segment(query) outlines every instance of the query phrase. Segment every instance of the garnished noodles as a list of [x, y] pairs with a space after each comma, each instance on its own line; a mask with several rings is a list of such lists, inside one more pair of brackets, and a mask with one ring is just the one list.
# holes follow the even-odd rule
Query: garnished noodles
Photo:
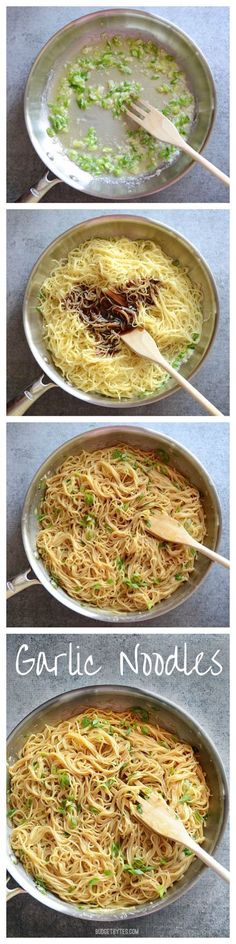
[[138, 707], [128, 712], [118, 713], [109, 710], [91, 709], [54, 726], [46, 725], [42, 732], [33, 734], [28, 738], [15, 763], [10, 766], [9, 816], [12, 824], [11, 843], [14, 853], [34, 879], [40, 890], [50, 891], [69, 903], [100, 908], [130, 906], [163, 897], [173, 883], [180, 880], [192, 862], [193, 856], [188, 848], [149, 831], [135, 816], [135, 811], [140, 809], [140, 797], [162, 795], [181, 819], [189, 832], [200, 844], [204, 841], [204, 820], [209, 804], [209, 792], [204, 775], [192, 748], [164, 729], [149, 723], [149, 713]]
[[83, 452], [66, 459], [58, 470], [46, 480], [45, 491], [38, 513], [41, 528], [37, 537], [37, 547], [54, 584], [63, 588], [69, 596], [98, 607], [122, 611], [145, 611], [175, 592], [183, 581], [187, 581], [194, 568], [195, 552], [187, 546], [160, 541], [147, 532], [149, 517], [158, 510], [173, 516], [198, 540], [202, 541], [205, 532], [204, 515], [198, 490], [169, 464], [169, 457], [165, 450], [146, 451], [121, 444], [115, 447], [101, 449], [90, 453]]
[[[191, 355], [201, 334], [202, 326], [201, 290], [190, 280], [187, 272], [178, 261], [170, 259], [157, 244], [151, 241], [133, 240], [125, 238], [95, 238], [80, 244], [63, 259], [56, 263], [50, 275], [43, 284], [40, 294], [40, 310], [43, 316], [43, 330], [45, 342], [55, 365], [73, 386], [87, 392], [96, 392], [117, 399], [139, 397], [155, 394], [168, 382], [169, 376], [162, 368], [138, 357], [125, 346], [119, 337], [115, 349], [102, 343], [101, 334], [110, 332], [111, 340], [117, 337], [110, 316], [110, 308], [106, 313], [104, 302], [106, 293], [115, 289], [129, 293], [128, 301], [133, 302], [134, 313], [130, 326], [138, 325], [146, 328], [159, 346], [162, 354], [177, 367]], [[93, 330], [93, 322], [98, 320], [98, 303], [100, 299], [100, 333]], [[157, 280], [154, 291], [152, 281]], [[151, 298], [148, 287], [151, 281]], [[119, 316], [123, 310], [120, 305]]]

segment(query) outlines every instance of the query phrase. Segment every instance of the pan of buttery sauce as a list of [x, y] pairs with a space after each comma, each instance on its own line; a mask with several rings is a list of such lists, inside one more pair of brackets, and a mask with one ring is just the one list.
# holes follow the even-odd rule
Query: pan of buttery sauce
[[201, 151], [211, 130], [215, 108], [215, 93], [211, 73], [205, 59], [190, 38], [172, 24], [143, 11], [113, 9], [90, 14], [70, 23], [52, 37], [39, 54], [30, 72], [25, 95], [25, 119], [30, 138], [37, 152], [54, 176], [49, 182], [48, 177], [31, 190], [35, 202], [52, 186], [62, 180], [74, 188], [104, 199], [131, 199], [157, 192], [175, 182], [192, 166], [191, 159], [186, 154], [155, 140], [126, 116], [126, 106], [139, 97], [144, 97], [173, 121], [182, 135], [197, 151]]

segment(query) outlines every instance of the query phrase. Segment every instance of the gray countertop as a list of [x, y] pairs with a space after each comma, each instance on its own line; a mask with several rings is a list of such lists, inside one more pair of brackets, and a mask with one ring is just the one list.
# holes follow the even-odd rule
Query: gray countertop
[[[101, 634], [94, 636], [70, 634], [62, 634], [55, 636], [38, 634], [30, 635], [8, 635], [7, 642], [8, 666], [8, 727], [9, 731], [28, 713], [48, 699], [66, 691], [87, 686], [92, 682], [84, 675], [78, 679], [69, 675], [66, 660], [59, 659], [58, 677], [44, 672], [37, 678], [34, 671], [24, 676], [19, 676], [16, 671], [16, 657], [21, 644], [27, 645], [26, 658], [36, 658], [40, 650], [45, 652], [49, 667], [53, 665], [55, 656], [63, 652], [68, 652], [69, 642], [73, 647], [74, 654], [80, 646], [81, 668], [88, 655], [92, 654], [95, 667], [102, 666], [100, 674], [96, 676], [96, 684], [121, 684], [144, 689], [175, 702], [194, 717], [213, 741], [228, 773], [229, 687], [228, 636], [223, 634], [199, 635], [165, 634], [125, 635]], [[205, 870], [197, 885], [179, 900], [155, 915], [127, 923], [127, 934], [137, 937], [178, 938], [225, 938], [229, 935], [228, 918], [229, 905], [226, 885], [209, 870]], [[96, 934], [96, 925], [58, 914], [27, 895], [12, 899], [8, 906], [8, 937], [55, 938], [90, 937]], [[159, 652], [165, 662], [177, 644], [179, 665], [183, 665], [184, 643], [187, 648], [187, 668], [189, 672], [194, 665], [197, 654], [204, 651], [204, 672], [211, 664], [213, 655], [218, 651], [217, 659], [223, 668], [222, 673], [214, 677], [209, 673], [199, 676], [193, 671], [188, 675], [174, 671], [170, 678], [164, 673], [157, 678], [154, 672], [146, 679], [141, 672], [138, 679], [126, 663], [124, 676], [120, 676], [120, 652], [124, 651], [132, 664], [134, 660], [134, 650], [137, 643], [151, 658], [153, 652]], [[228, 829], [224, 835], [217, 850], [217, 857], [222, 864], [228, 867]], [[121, 936], [124, 927], [118, 922], [109, 926], [99, 924], [100, 933], [105, 937], [112, 929], [112, 936]]]
[[[35, 26], [35, 7], [8, 7], [8, 188], [8, 201], [13, 202], [26, 190], [37, 182], [43, 171], [43, 165], [33, 148], [28, 137], [24, 122], [23, 107], [23, 98], [25, 86], [29, 71], [40, 49], [54, 33], [70, 21], [87, 13], [95, 12], [98, 8], [94, 7], [37, 7], [37, 30]], [[225, 7], [184, 7], [138, 7], [170, 21], [189, 35], [205, 56], [211, 69], [216, 88], [217, 102], [217, 114], [212, 134], [204, 151], [204, 155], [228, 174], [228, 153], [229, 101], [228, 97], [229, 77], [228, 56], [229, 34], [229, 10]], [[170, 187], [158, 194], [149, 197], [149, 203], [197, 202], [226, 202], [228, 198], [228, 191], [221, 182], [196, 164], [187, 175]], [[51, 190], [43, 201], [49, 203], [62, 202], [79, 203], [101, 203], [101, 201], [70, 188], [62, 183]], [[138, 201], [145, 204], [146, 196]], [[106, 8], [106, 4], [98, 9]]]
[[[39, 376], [41, 371], [29, 349], [24, 333], [22, 321], [22, 307], [24, 292], [31, 269], [41, 253], [53, 239], [77, 223], [100, 215], [101, 210], [52, 209], [42, 208], [35, 218], [35, 210], [15, 209], [8, 210], [8, 399], [12, 398]], [[229, 380], [228, 360], [229, 356], [228, 251], [229, 210], [223, 210], [167, 210], [162, 209], [158, 211], [143, 209], [143, 215], [150, 219], [154, 219], [175, 229], [192, 242], [203, 256], [211, 269], [218, 290], [220, 313], [218, 331], [209, 354], [193, 381], [194, 385], [227, 416], [229, 411], [229, 400], [228, 396]], [[30, 410], [30, 415], [105, 415], [112, 415], [107, 407], [100, 408], [71, 396], [58, 388], [48, 391]], [[158, 404], [145, 404], [145, 415], [191, 415], [206, 414], [193, 398], [181, 391], [173, 396], [162, 399]], [[144, 404], [139, 407], [126, 410], [116, 409], [113, 415], [142, 415]], [[109, 215], [110, 209], [102, 208], [103, 215]], [[122, 212], [129, 214], [130, 210], [126, 207]]]
[[[44, 459], [59, 445], [87, 429], [94, 428], [95, 424], [37, 422], [9, 422], [7, 430], [8, 434], [8, 572], [9, 578], [24, 570], [27, 564], [21, 537], [21, 510], [26, 491], [34, 474]], [[209, 420], [205, 422], [177, 423], [164, 422], [159, 424], [143, 422], [142, 425], [163, 433], [178, 441], [194, 453], [200, 462], [205, 466], [217, 489], [221, 504], [223, 524], [219, 550], [228, 557], [228, 438], [229, 428], [226, 420], [221, 423]], [[229, 625], [229, 574], [223, 567], [212, 565], [204, 582], [187, 601], [158, 620], [150, 618], [144, 625], [153, 627], [155, 623], [162, 626], [179, 627], [224, 627]], [[62, 605], [42, 587], [34, 586], [10, 599], [8, 606], [8, 627], [15, 627], [90, 627], [101, 627], [100, 623], [79, 616]]]

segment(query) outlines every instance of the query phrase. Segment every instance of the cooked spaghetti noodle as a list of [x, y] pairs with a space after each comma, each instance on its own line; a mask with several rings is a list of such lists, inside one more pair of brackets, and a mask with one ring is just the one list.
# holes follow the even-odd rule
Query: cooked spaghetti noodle
[[204, 840], [204, 820], [209, 804], [209, 793], [204, 774], [190, 745], [180, 742], [176, 736], [149, 722], [149, 715], [145, 709], [138, 707], [122, 713], [91, 709], [53, 726], [47, 725], [42, 732], [33, 734], [28, 738], [15, 763], [10, 766], [10, 815], [12, 824], [11, 843], [14, 852], [41, 890], [52, 892], [69, 903], [100, 908], [130, 906], [164, 896], [168, 888], [181, 879], [194, 858], [189, 849], [148, 830], [135, 816], [135, 810], [140, 809], [140, 797], [162, 795], [180, 818], [191, 835], [201, 844]]
[[[132, 325], [144, 326], [153, 337], [165, 357], [177, 367], [192, 354], [202, 330], [202, 301], [200, 288], [192, 282], [186, 269], [176, 260], [169, 258], [155, 242], [122, 238], [93, 238], [69, 252], [68, 257], [57, 262], [41, 289], [39, 307], [43, 317], [43, 335], [54, 364], [73, 386], [87, 392], [96, 392], [116, 399], [142, 397], [156, 393], [168, 382], [169, 376], [162, 368], [139, 357], [129, 350], [115, 333], [114, 320], [110, 318], [111, 306], [105, 311], [104, 301], [107, 292], [118, 290], [125, 293], [125, 308], [128, 303], [133, 309]], [[104, 347], [101, 339], [101, 332], [110, 334], [111, 344]], [[116, 312], [118, 318], [122, 311], [122, 305]], [[97, 333], [93, 331], [95, 322], [98, 326]], [[115, 338], [116, 342], [115, 351], [111, 345]]]
[[194, 568], [195, 554], [192, 548], [158, 540], [147, 532], [149, 517], [158, 510], [171, 515], [186, 528], [197, 540], [202, 541], [205, 532], [204, 515], [198, 490], [170, 465], [168, 454], [163, 450], [145, 452], [137, 448], [120, 444], [118, 446], [70, 456], [55, 473], [46, 480], [45, 491], [38, 513], [40, 528], [37, 538], [37, 547], [54, 584], [61, 586], [69, 596], [98, 607], [122, 611], [145, 611], [175, 592], [183, 581], [187, 581]]

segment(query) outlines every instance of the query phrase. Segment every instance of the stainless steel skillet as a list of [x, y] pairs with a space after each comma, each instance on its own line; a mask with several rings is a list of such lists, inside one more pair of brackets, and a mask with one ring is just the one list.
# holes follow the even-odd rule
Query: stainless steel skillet
[[[45, 724], [54, 725], [91, 707], [103, 710], [109, 708], [116, 712], [127, 710], [137, 705], [148, 711], [150, 721], [155, 725], [158, 724], [182, 740], [192, 745], [198, 756], [210, 789], [210, 803], [208, 816], [204, 831], [206, 837], [204, 845], [207, 851], [212, 852], [222, 837], [227, 819], [228, 807], [228, 789], [224, 769], [218, 753], [208, 734], [190, 714], [169, 700], [140, 689], [119, 685], [97, 685], [64, 693], [36, 708], [21, 721], [9, 736], [7, 746], [7, 759], [14, 760], [29, 736], [42, 730]], [[200, 861], [195, 859], [180, 882], [175, 883], [169, 890], [165, 898], [124, 909], [100, 909], [95, 911], [87, 906], [78, 911], [75, 905], [61, 900], [50, 892], [43, 894], [20, 862], [15, 859], [10, 846], [10, 824], [8, 822], [8, 853], [7, 862], [9, 871], [20, 887], [14, 893], [19, 893], [22, 889], [44, 905], [58, 912], [75, 918], [100, 922], [110, 922], [137, 919], [144, 915], [149, 916], [176, 901], [192, 888], [203, 873], [204, 867]]]
[[73, 188], [99, 198], [111, 200], [129, 200], [155, 193], [177, 181], [192, 165], [191, 159], [182, 153], [172, 163], [160, 170], [135, 177], [114, 178], [110, 176], [94, 177], [78, 168], [64, 153], [56, 138], [49, 138], [47, 134], [48, 121], [47, 102], [53, 80], [65, 63], [73, 59], [84, 44], [95, 42], [100, 35], [106, 33], [110, 35], [117, 33], [138, 37], [155, 42], [168, 50], [176, 59], [185, 73], [195, 99], [195, 118], [189, 138], [189, 143], [200, 152], [206, 142], [212, 127], [215, 110], [215, 92], [211, 72], [201, 52], [187, 35], [178, 29], [174, 24], [141, 10], [129, 9], [125, 10], [109, 9], [93, 13], [73, 21], [58, 32], [47, 42], [37, 57], [30, 72], [26, 88], [24, 109], [26, 126], [32, 143], [39, 156], [48, 169], [41, 180], [20, 198], [20, 202], [36, 203], [54, 186], [62, 180]]
[[185, 266], [193, 283], [200, 287], [202, 295], [203, 323], [201, 338], [190, 358], [182, 366], [181, 371], [188, 380], [198, 370], [211, 349], [218, 323], [218, 297], [213, 277], [205, 261], [200, 255], [197, 249], [177, 232], [161, 223], [139, 216], [117, 214], [88, 220], [77, 225], [63, 233], [49, 245], [39, 258], [32, 271], [28, 281], [23, 304], [23, 321], [26, 337], [31, 351], [41, 369], [46, 372], [47, 376], [41, 376], [21, 394], [15, 397], [8, 405], [8, 414], [13, 416], [22, 415], [35, 403], [40, 396], [56, 385], [75, 397], [94, 404], [98, 407], [106, 407], [110, 409], [139, 407], [142, 409], [144, 404], [157, 403], [163, 398], [179, 389], [174, 381], [170, 378], [164, 390], [144, 399], [134, 398], [121, 400], [105, 397], [98, 393], [88, 393], [71, 385], [62, 375], [53, 362], [47, 349], [43, 337], [42, 317], [37, 310], [38, 302], [38, 293], [44, 281], [48, 276], [56, 260], [63, 258], [81, 242], [94, 237], [106, 238], [126, 236], [130, 239], [150, 239], [156, 242], [173, 260], [177, 260]]
[[123, 442], [129, 446], [137, 446], [145, 451], [163, 449], [168, 453], [170, 463], [185, 476], [194, 485], [199, 489], [204, 510], [206, 525], [206, 542], [212, 549], [217, 549], [221, 528], [221, 513], [218, 497], [213, 484], [207, 472], [194, 456], [175, 440], [139, 426], [122, 426], [115, 427], [109, 426], [96, 428], [67, 441], [48, 457], [35, 474], [27, 492], [22, 513], [22, 536], [24, 548], [31, 569], [8, 581], [7, 594], [8, 598], [25, 589], [31, 587], [33, 583], [41, 583], [57, 601], [82, 616], [112, 624], [134, 625], [139, 622], [160, 617], [187, 600], [200, 585], [212, 565], [208, 558], [199, 555], [196, 561], [194, 570], [186, 582], [178, 584], [178, 588], [172, 596], [156, 605], [151, 611], [125, 612], [103, 609], [92, 606], [71, 598], [59, 587], [55, 586], [37, 553], [36, 540], [39, 527], [37, 519], [37, 514], [46, 478], [53, 474], [68, 456], [78, 454], [83, 450], [91, 452], [97, 449], [111, 447]]

